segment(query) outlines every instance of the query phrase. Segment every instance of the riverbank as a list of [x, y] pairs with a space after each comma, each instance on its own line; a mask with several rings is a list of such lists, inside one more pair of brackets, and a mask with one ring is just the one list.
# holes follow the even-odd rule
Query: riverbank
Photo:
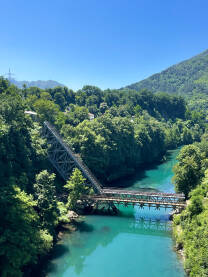
[[[169, 221], [169, 210], [140, 209], [139, 207], [125, 207], [119, 206], [119, 215], [86, 215], [83, 221], [77, 224], [76, 231], [62, 233], [62, 238], [55, 247], [50, 260], [47, 266], [46, 277], [104, 277], [108, 276], [119, 277], [139, 275], [140, 276], [163, 277], [184, 277], [185, 275], [183, 268], [176, 254], [173, 250], [173, 244], [171, 232], [171, 225]], [[171, 179], [173, 175], [172, 168], [175, 163], [178, 150], [173, 150], [170, 154], [165, 163], [154, 166], [154, 168], [146, 170], [142, 173], [143, 178], [135, 180], [132, 175], [132, 189], [137, 189], [141, 186], [147, 188], [151, 185], [154, 189], [162, 191], [170, 192], [174, 191], [173, 185]]]
[[49, 253], [41, 257], [39, 257], [37, 264], [33, 264], [28, 266], [24, 269], [23, 276], [26, 277], [45, 277], [46, 275], [48, 262], [50, 261], [53, 255], [53, 252], [55, 248], [62, 240], [65, 234], [68, 233], [72, 234], [72, 233], [77, 231], [77, 227], [78, 223], [83, 221], [84, 217], [85, 216], [79, 215], [73, 211], [69, 211], [68, 214], [69, 222], [67, 223], [63, 223], [58, 225], [55, 231], [54, 242], [53, 246]]
[[201, 198], [203, 205], [202, 209], [199, 212], [199, 206], [197, 207], [198, 211], [194, 216], [192, 213], [193, 209], [194, 197], [194, 191], [188, 205], [184, 211], [179, 215], [175, 215], [173, 223], [173, 233], [175, 244], [175, 248], [177, 252], [180, 256], [183, 263], [184, 268], [188, 276], [208, 276], [208, 248], [207, 244], [208, 238], [207, 226], [208, 222], [207, 218], [208, 216], [208, 201], [207, 194], [208, 190], [207, 185], [208, 181], [204, 187], [205, 191], [200, 188], [196, 188], [198, 197]]
[[[179, 215], [174, 215], [173, 220], [172, 231], [173, 231], [174, 249], [178, 255], [183, 265], [185, 271], [188, 277], [190, 274], [190, 269], [188, 268], [186, 268], [186, 261], [185, 250], [183, 246], [183, 242], [182, 235], [183, 231], [180, 225], [177, 224], [177, 216], [181, 216]], [[175, 218], [175, 222], [174, 220]]]

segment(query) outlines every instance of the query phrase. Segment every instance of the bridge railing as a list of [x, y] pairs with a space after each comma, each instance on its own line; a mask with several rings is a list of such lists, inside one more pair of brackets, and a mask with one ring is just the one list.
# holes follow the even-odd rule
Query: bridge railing
[[91, 197], [94, 199], [113, 199], [117, 200], [116, 199], [120, 201], [124, 200], [125, 201], [142, 201], [146, 202], [163, 203], [183, 203], [186, 202], [179, 199], [175, 198], [158, 197], [145, 195], [139, 196], [132, 196], [134, 195], [129, 196], [125, 196], [121, 194], [112, 195], [99, 194], [101, 195], [96, 195]]
[[181, 203], [185, 201], [185, 196], [182, 194], [166, 193], [154, 192], [144, 192], [132, 190], [118, 190], [104, 189], [102, 192], [102, 196], [105, 197], [114, 198], [116, 197], [124, 199], [146, 200], [158, 202], [158, 201], [162, 202], [177, 203], [181, 202]]
[[131, 190], [121, 189], [109, 188], [105, 188], [104, 190], [103, 188], [103, 193], [107, 194], [111, 194], [113, 193], [117, 194], [118, 193], [122, 193], [124, 195], [144, 195], [157, 196], [170, 197], [174, 197], [178, 198], [185, 199], [185, 197], [183, 193], [173, 193], [157, 192], [153, 192], [137, 190]]

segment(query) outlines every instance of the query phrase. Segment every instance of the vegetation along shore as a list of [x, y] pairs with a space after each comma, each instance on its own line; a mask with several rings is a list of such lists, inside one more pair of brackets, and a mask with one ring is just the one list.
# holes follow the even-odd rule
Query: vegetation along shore
[[[178, 162], [174, 170], [175, 174], [174, 179], [176, 191], [184, 193], [188, 201], [187, 208], [179, 215], [174, 216], [174, 234], [177, 244], [177, 249], [184, 249], [185, 267], [190, 276], [204, 276], [208, 275], [207, 238], [207, 162], [208, 152], [206, 111], [193, 105], [193, 94], [186, 99], [182, 96], [159, 92], [154, 94], [146, 88], [138, 91], [127, 88], [119, 90], [102, 90], [94, 86], [85, 86], [76, 92], [64, 86], [46, 89], [25, 86], [21, 89], [11, 84], [1, 76], [0, 83], [0, 177], [1, 188], [0, 199], [1, 204], [0, 217], [1, 224], [0, 229], [1, 238], [0, 243], [0, 252], [1, 276], [5, 277], [16, 276], [29, 276], [34, 268], [50, 251], [57, 240], [57, 232], [62, 224], [70, 223], [69, 211], [79, 212], [79, 200], [82, 195], [93, 194], [92, 188], [85, 186], [86, 180], [79, 169], [74, 169], [68, 181], [65, 183], [49, 162], [47, 156], [47, 142], [41, 135], [41, 129], [44, 121], [48, 121], [54, 125], [64, 140], [81, 158], [99, 180], [108, 187], [112, 182], [133, 174], [140, 167], [162, 160], [167, 150], [176, 148], [182, 145], [187, 145], [182, 148], [178, 157]], [[37, 118], [33, 118], [24, 111], [32, 111], [37, 113]]]

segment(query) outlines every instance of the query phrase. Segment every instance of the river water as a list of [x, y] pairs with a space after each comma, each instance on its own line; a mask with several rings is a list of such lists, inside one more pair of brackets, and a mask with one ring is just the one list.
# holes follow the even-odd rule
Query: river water
[[[168, 219], [168, 210], [142, 209], [136, 207], [120, 208], [121, 214], [117, 216], [102, 216], [94, 215], [85, 217], [84, 221], [78, 224], [78, 231], [71, 233], [66, 233], [61, 241], [55, 247], [52, 259], [49, 263], [47, 274], [48, 277], [148, 277], [186, 277], [181, 263], [173, 249], [173, 242], [171, 236], [171, 225]], [[129, 189], [154, 189], [165, 192], [173, 192], [174, 190], [171, 180], [173, 175], [172, 168], [176, 161], [176, 157], [179, 150], [169, 151], [169, 155], [165, 162], [142, 171], [131, 178], [119, 182], [119, 185], [128, 185]]]

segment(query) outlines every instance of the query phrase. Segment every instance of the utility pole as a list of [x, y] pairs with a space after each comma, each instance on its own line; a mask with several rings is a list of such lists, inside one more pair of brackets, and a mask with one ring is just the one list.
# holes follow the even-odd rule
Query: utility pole
[[11, 82], [12, 76], [16, 75], [12, 73], [11, 72], [10, 68], [9, 67], [9, 72], [6, 74], [4, 75], [7, 76], [9, 81]]

